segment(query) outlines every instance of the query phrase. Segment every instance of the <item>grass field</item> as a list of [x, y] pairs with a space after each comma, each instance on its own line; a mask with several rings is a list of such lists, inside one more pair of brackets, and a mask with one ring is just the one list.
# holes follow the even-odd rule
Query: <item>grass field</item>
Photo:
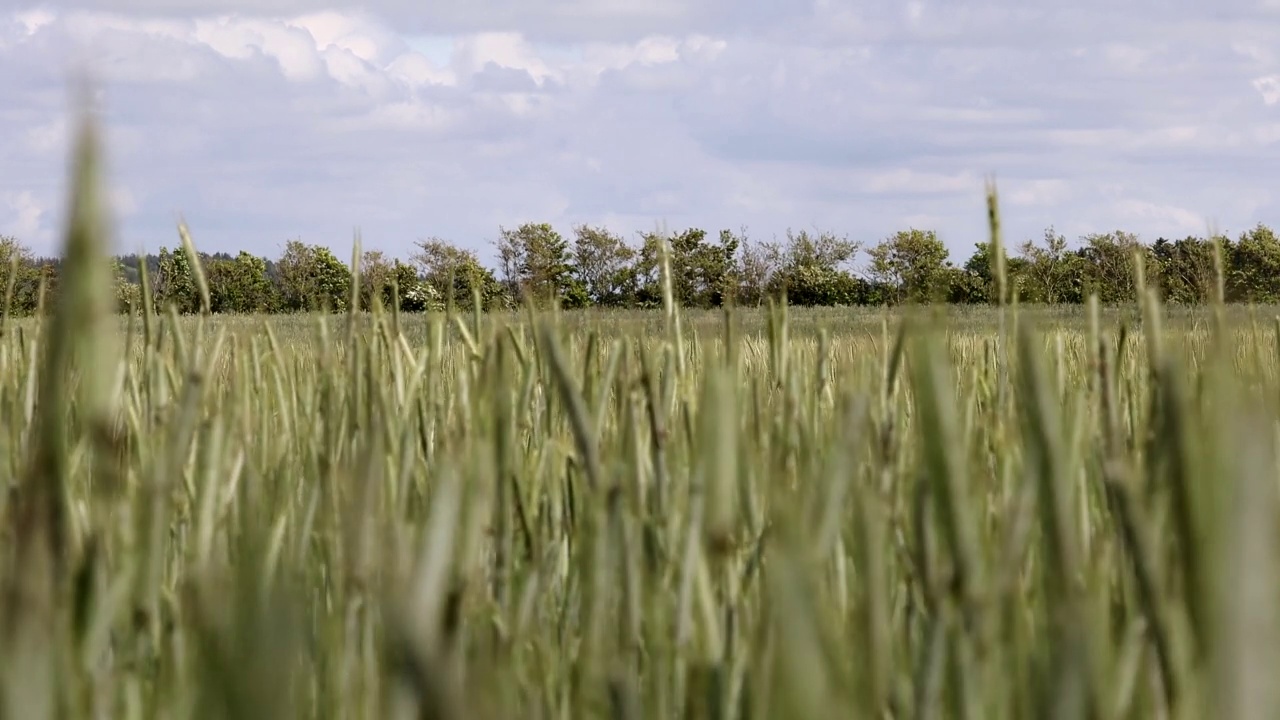
[[996, 309], [888, 314], [848, 310], [416, 317], [111, 318], [92, 182], [84, 179], [74, 199], [60, 303], [47, 323], [7, 320], [0, 343], [0, 463], [11, 490], [0, 497], [0, 704], [5, 718], [1151, 718], [1264, 718], [1277, 708], [1277, 433], [1280, 417], [1280, 324], [1273, 309]]

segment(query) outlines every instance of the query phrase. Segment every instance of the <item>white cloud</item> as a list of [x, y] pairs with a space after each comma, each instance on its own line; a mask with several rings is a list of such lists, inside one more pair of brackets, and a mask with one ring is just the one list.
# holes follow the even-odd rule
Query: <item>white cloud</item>
[[113, 186], [109, 193], [110, 208], [115, 218], [133, 216], [140, 207], [138, 199], [130, 189], [124, 186]]
[[872, 193], [896, 193], [915, 195], [925, 195], [969, 192], [982, 184], [982, 178], [970, 172], [951, 174], [920, 172], [901, 168], [885, 172], [876, 173], [864, 179], [860, 186], [864, 191]]
[[1116, 203], [1116, 209], [1122, 219], [1127, 219], [1131, 225], [1137, 225], [1159, 229], [1154, 232], [1177, 237], [1187, 235], [1204, 235], [1208, 229], [1208, 221], [1204, 216], [1190, 209], [1169, 204], [1135, 199], [1126, 199]]
[[34, 9], [29, 11], [19, 12], [14, 14], [14, 19], [23, 29], [26, 35], [30, 36], [34, 34], [42, 28], [53, 23], [56, 19], [56, 15], [46, 9]]
[[199, 15], [234, 15], [253, 14], [282, 17], [348, 17], [365, 12], [406, 33], [434, 32], [455, 35], [520, 32], [527, 36], [556, 41], [580, 41], [588, 39], [606, 39], [612, 41], [634, 41], [645, 36], [673, 30], [680, 33], [724, 31], [756, 26], [807, 13], [804, 4], [772, 0], [758, 0], [746, 6], [729, 0], [543, 0], [515, 3], [475, 2], [471, 0], [439, 0], [426, 4], [413, 0], [60, 0], [59, 6], [81, 10], [89, 9], [138, 17], [189, 17]]
[[198, 22], [194, 38], [226, 57], [241, 60], [251, 59], [260, 54], [271, 58], [277, 62], [285, 78], [295, 81], [317, 80], [324, 72], [325, 66], [315, 39], [305, 28], [272, 21], [256, 21], [221, 18], [216, 20]]
[[1253, 85], [1262, 97], [1263, 101], [1266, 105], [1274, 105], [1280, 102], [1280, 74], [1253, 79]]
[[487, 252], [499, 224], [549, 220], [565, 233], [577, 222], [610, 223], [625, 236], [666, 221], [669, 226], [741, 227], [761, 237], [817, 225], [872, 242], [908, 225], [934, 225], [955, 253], [968, 253], [984, 233], [983, 178], [999, 177], [1010, 242], [1039, 237], [1049, 223], [1069, 236], [1119, 227], [1148, 236], [1187, 231], [1208, 216], [1237, 231], [1260, 221], [1280, 223], [1280, 200], [1267, 187], [1280, 151], [1280, 59], [1266, 25], [1274, 12], [1231, 0], [1224, 20], [1185, 0], [1153, 13], [1151, 1], [1118, 7], [1093, 0], [1055, 9], [996, 0], [962, 3], [817, 0], [811, 3], [711, 0], [535, 0], [524, 3], [386, 1], [319, 3], [298, 0], [63, 0], [53, 6], [0, 15], [0, 168], [0, 229], [52, 249], [68, 139], [67, 82], [81, 62], [101, 84], [108, 129], [113, 200], [125, 246], [174, 244], [173, 220], [181, 211], [209, 249], [273, 252], [295, 235], [345, 251], [358, 225], [368, 245], [404, 255], [414, 240], [434, 233]]
[[60, 116], [28, 129], [26, 135], [28, 148], [34, 154], [55, 160], [64, 155], [68, 146], [68, 127], [66, 117]]
[[0, 214], [0, 235], [16, 237], [24, 241], [34, 238], [46, 240], [51, 228], [46, 227], [47, 208], [40, 203], [31, 191], [0, 193], [0, 199], [6, 212]]
[[1071, 185], [1067, 181], [1059, 179], [1032, 179], [1030, 180], [1020, 180], [1003, 184], [1004, 190], [1001, 194], [1000, 203], [1017, 206], [1052, 206], [1062, 203], [1071, 196]]
[[398, 56], [386, 66], [385, 71], [391, 78], [412, 87], [428, 85], [456, 85], [456, 76], [452, 71], [435, 66], [429, 59], [416, 52], [407, 52]]
[[376, 66], [384, 66], [406, 47], [402, 39], [384, 25], [371, 18], [361, 15], [346, 15], [331, 11], [325, 11], [292, 19], [287, 24], [307, 30], [321, 51], [331, 48], [343, 49], [359, 59]]
[[563, 73], [542, 60], [529, 42], [516, 33], [482, 33], [460, 39], [455, 42], [452, 63], [460, 72], [471, 75], [479, 73], [491, 64], [500, 68], [524, 71], [537, 83], [542, 84], [549, 80], [562, 81]]

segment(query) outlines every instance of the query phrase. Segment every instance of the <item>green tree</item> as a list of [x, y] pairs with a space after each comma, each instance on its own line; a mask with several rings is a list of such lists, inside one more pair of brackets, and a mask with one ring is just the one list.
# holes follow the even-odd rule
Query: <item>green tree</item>
[[349, 302], [352, 274], [350, 269], [327, 248], [305, 244], [299, 240], [290, 240], [276, 263], [280, 295], [283, 309], [292, 312], [314, 312], [327, 309], [331, 312], [345, 312]]
[[265, 258], [242, 251], [237, 256], [236, 261], [240, 282], [246, 301], [246, 306], [255, 312], [270, 312], [275, 310], [280, 303], [275, 287], [270, 278], [268, 262]]
[[242, 251], [233, 259], [218, 257], [201, 258], [210, 287], [211, 311], [215, 313], [228, 313], [247, 314], [273, 311], [277, 305], [275, 289], [268, 276], [266, 259]]
[[625, 243], [622, 237], [612, 233], [602, 227], [580, 225], [574, 228], [574, 242], [572, 254], [574, 274], [591, 304], [607, 307], [621, 307], [634, 301], [636, 290], [636, 270], [632, 264], [637, 256], [636, 251]]
[[826, 232], [812, 234], [806, 231], [794, 233], [788, 229], [785, 243], [771, 253], [775, 258], [776, 270], [769, 280], [770, 293], [777, 296], [785, 292], [789, 304], [804, 306], [825, 306], [858, 304], [865, 301], [868, 288], [864, 281], [851, 275], [847, 267], [860, 250], [860, 244], [845, 237]]
[[[963, 273], [954, 275], [952, 281], [952, 296], [958, 298], [952, 302], [996, 304], [999, 299], [998, 282], [994, 275], [990, 242], [975, 243], [973, 253], [962, 267]], [[1005, 253], [1006, 299], [1011, 300], [1019, 281], [1020, 276], [1027, 264], [1024, 259], [1016, 256], [1012, 257]], [[953, 287], [957, 282], [962, 287]]]
[[889, 288], [892, 302], [923, 303], [945, 301], [949, 295], [947, 261], [948, 253], [946, 247], [933, 231], [913, 229], [898, 232], [871, 248], [869, 252], [871, 258], [870, 273], [874, 279]]
[[392, 282], [396, 275], [395, 264], [381, 251], [371, 250], [363, 252], [360, 262], [360, 309], [368, 311], [373, 311], [375, 303], [385, 309], [390, 307], [391, 290]]
[[[1187, 237], [1174, 242], [1159, 237], [1152, 247], [1152, 253], [1159, 271], [1164, 300], [1171, 303], [1186, 304], [1198, 304], [1208, 302], [1212, 297], [1216, 281], [1213, 243], [1209, 240], [1193, 237]], [[1227, 283], [1229, 297], [1238, 289], [1233, 285], [1239, 277], [1235, 273], [1236, 267], [1232, 262], [1228, 272]], [[1228, 251], [1227, 258], [1233, 260]]]
[[172, 252], [162, 245], [159, 251], [158, 271], [154, 279], [153, 292], [158, 312], [163, 312], [171, 304], [179, 314], [193, 314], [199, 312], [201, 302], [187, 253], [181, 248]]
[[399, 294], [398, 298], [393, 297], [391, 287], [385, 289], [385, 305], [391, 308], [393, 300], [398, 299], [401, 311], [416, 313], [441, 310], [443, 306], [441, 297], [436, 288], [425, 280], [412, 265], [404, 263], [397, 259], [393, 263], [395, 287]]
[[1057, 233], [1051, 225], [1044, 233], [1042, 246], [1028, 240], [1019, 247], [1021, 263], [1017, 267], [1010, 266], [1010, 276], [1014, 279], [1019, 300], [1023, 302], [1055, 304], [1082, 302], [1083, 268], [1080, 255], [1068, 251], [1065, 237]]
[[979, 273], [962, 267], [958, 267], [948, 264], [944, 271], [944, 284], [947, 290], [947, 302], [951, 304], [963, 305], [972, 304], [988, 304], [996, 293], [994, 289]]
[[117, 312], [127, 314], [132, 313], [141, 309], [141, 290], [140, 286], [130, 281], [125, 267], [119, 259], [112, 258], [111, 263], [113, 283]]
[[559, 301], [566, 307], [582, 306], [587, 298], [586, 292], [574, 277], [573, 261], [568, 241], [548, 223], [525, 223], [514, 229], [501, 228], [497, 248], [502, 271], [502, 278], [508, 293], [521, 302], [530, 301], [537, 306], [553, 299]]
[[[685, 307], [716, 307], [722, 305], [733, 292], [738, 277], [736, 258], [741, 239], [731, 231], [725, 230], [720, 233], [718, 244], [707, 241], [705, 229], [690, 228], [667, 239], [670, 255], [670, 266], [673, 295], [678, 303]], [[635, 265], [638, 285], [638, 303], [643, 306], [658, 306], [662, 301], [660, 268], [663, 234], [651, 232], [643, 235], [643, 243]]]
[[1082, 247], [1075, 252], [1081, 262], [1081, 301], [1087, 298], [1092, 294], [1096, 294], [1100, 302], [1109, 304], [1133, 302], [1136, 298], [1134, 256], [1137, 252], [1145, 256], [1144, 264], [1153, 283], [1159, 280], [1150, 273], [1155, 265], [1147, 247], [1142, 244], [1136, 235], [1122, 231], [1116, 231], [1109, 233], [1090, 234], [1082, 238]]
[[737, 233], [723, 228], [719, 233], [717, 245], [703, 245], [698, 261], [701, 278], [704, 284], [705, 300], [710, 306], [717, 307], [736, 301], [735, 294], [741, 280], [741, 271], [736, 258], [746, 233]]
[[738, 256], [736, 260], [737, 284], [735, 291], [735, 303], [745, 306], [761, 306], [769, 296], [771, 284], [782, 262], [782, 251], [778, 243], [767, 241], [754, 242], [749, 239], [744, 231], [739, 234], [741, 239]]
[[313, 250], [313, 263], [317, 276], [317, 286], [320, 302], [316, 310], [328, 308], [333, 312], [347, 312], [350, 301], [352, 277], [351, 269], [327, 248], [315, 246]]
[[1235, 243], [1224, 243], [1224, 256], [1228, 263], [1226, 283], [1229, 299], [1236, 302], [1273, 303], [1280, 302], [1280, 240], [1270, 228], [1261, 223], [1253, 228], [1242, 233]]
[[412, 258], [420, 270], [422, 279], [432, 290], [437, 298], [447, 306], [471, 307], [474, 290], [479, 290], [483, 309], [490, 310], [510, 306], [510, 298], [493, 272], [480, 263], [475, 252], [458, 247], [446, 241], [433, 237], [416, 243], [418, 250]]
[[9, 293], [7, 311], [14, 316], [31, 316], [37, 309], [41, 271], [30, 249], [15, 238], [6, 236], [0, 236], [0, 293]]

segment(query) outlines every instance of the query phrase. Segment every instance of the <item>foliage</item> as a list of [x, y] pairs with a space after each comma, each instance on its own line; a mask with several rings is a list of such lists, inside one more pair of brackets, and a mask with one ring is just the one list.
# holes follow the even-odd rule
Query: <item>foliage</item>
[[[952, 302], [999, 304], [1000, 299], [997, 280], [993, 273], [993, 258], [990, 243], [976, 243], [974, 251], [962, 267], [963, 273], [951, 275], [954, 281], [962, 287], [952, 287], [951, 296], [965, 299]], [[1015, 282], [1026, 277], [1025, 269], [1030, 265], [1029, 254], [1038, 251], [1033, 243], [1027, 242], [1022, 247], [1022, 257], [1010, 257], [1005, 253], [1004, 263], [1007, 274], [1013, 276]], [[1013, 290], [1009, 289], [1005, 302], [1012, 299]], [[1053, 233], [1051, 229], [1045, 234], [1049, 238]]]
[[946, 299], [950, 289], [947, 285], [948, 274], [947, 251], [945, 245], [933, 231], [913, 229], [900, 231], [869, 249], [871, 260], [870, 272], [873, 278], [894, 289], [895, 301], [901, 303], [927, 303]]
[[480, 263], [474, 251], [461, 248], [437, 238], [432, 238], [417, 242], [418, 251], [413, 258], [422, 273], [422, 279], [448, 307], [472, 307], [474, 294], [479, 293], [483, 309], [490, 310], [510, 306], [510, 298], [492, 271]]
[[331, 312], [344, 312], [350, 301], [352, 275], [350, 268], [336, 257], [332, 251], [325, 247], [309, 245], [295, 239], [288, 242], [281, 257], [276, 263], [282, 307], [286, 312], [314, 312], [324, 310]]
[[415, 313], [440, 310], [444, 307], [439, 293], [434, 286], [424, 280], [413, 266], [396, 259], [392, 267], [395, 285], [400, 297], [394, 299], [388, 287], [384, 303], [387, 308], [392, 307], [392, 300], [398, 300], [401, 311]]
[[170, 305], [180, 314], [193, 314], [200, 310], [200, 300], [194, 276], [187, 253], [182, 248], [172, 251], [162, 245], [159, 251], [158, 272], [154, 280], [154, 296], [157, 306], [155, 311], [164, 312]]
[[1037, 245], [1027, 240], [1021, 247], [1022, 267], [1010, 269], [1017, 279], [1017, 290], [1020, 301], [1051, 304], [1064, 303], [1080, 303], [1086, 286], [1083, 270], [1086, 259], [1083, 255], [1070, 253], [1067, 249], [1065, 237], [1057, 233], [1050, 227], [1044, 232], [1044, 245]]
[[117, 259], [112, 259], [111, 263], [112, 285], [114, 304], [114, 312], [119, 313], [130, 313], [141, 310], [141, 293], [139, 285], [128, 282], [124, 265]]
[[202, 264], [210, 286], [210, 300], [212, 312], [246, 314], [272, 311], [280, 303], [267, 273], [267, 265], [265, 259], [241, 251], [235, 259], [202, 258]]
[[789, 230], [784, 244], [767, 249], [773, 268], [766, 285], [774, 298], [785, 294], [788, 303], [800, 306], [832, 306], [866, 304], [871, 284], [852, 276], [847, 268], [860, 249], [858, 242], [827, 232], [811, 234], [805, 230], [795, 234]]
[[[1204, 304], [1212, 299], [1215, 277], [1213, 243], [1206, 239], [1188, 237], [1172, 242], [1160, 237], [1151, 247], [1166, 302], [1188, 305]], [[1231, 298], [1248, 298], [1252, 294], [1249, 279], [1239, 272], [1248, 267], [1248, 261], [1233, 256], [1227, 279]], [[1258, 300], [1263, 300], [1260, 293], [1253, 297]]]
[[359, 307], [363, 311], [372, 311], [377, 306], [385, 309], [391, 307], [393, 298], [391, 294], [396, 272], [395, 265], [382, 251], [370, 250], [363, 253], [360, 259]]
[[998, 294], [994, 284], [977, 272], [966, 268], [959, 268], [948, 265], [944, 271], [942, 285], [947, 288], [946, 302], [959, 305], [978, 304], [988, 304]]
[[667, 247], [673, 298], [682, 305], [693, 307], [720, 307], [732, 293], [737, 280], [734, 261], [741, 239], [731, 231], [725, 230], [721, 232], [717, 243], [708, 242], [706, 230], [690, 228], [669, 237], [663, 233], [651, 232], [644, 234], [636, 263], [637, 293], [637, 304], [642, 307], [655, 307], [661, 305], [663, 296], [661, 273], [663, 246]]
[[770, 283], [779, 263], [777, 243], [753, 241], [743, 231], [740, 235], [739, 255], [736, 260], [737, 278], [738, 282], [735, 291], [735, 303], [741, 306], [758, 307], [762, 306], [770, 296]]
[[0, 236], [0, 293], [4, 293], [5, 303], [4, 311], [13, 316], [25, 316], [33, 314], [37, 308], [41, 272], [31, 251], [15, 238], [7, 236]]
[[[1271, 229], [1261, 224], [1241, 234], [1235, 243], [1226, 242], [1224, 250], [1230, 263], [1226, 284], [1230, 299], [1248, 298], [1257, 302], [1274, 303], [1280, 300], [1280, 241]], [[1202, 251], [1211, 258], [1210, 250]]]
[[[703, 229], [690, 228], [667, 238], [673, 299], [684, 307], [761, 306], [784, 297], [795, 306], [893, 305], [935, 302], [963, 305], [996, 303], [989, 243], [976, 243], [962, 265], [954, 266], [935, 232], [913, 229], [896, 233], [865, 251], [859, 242], [831, 232], [788, 231], [782, 239], [756, 241], [742, 231], [722, 230], [714, 242]], [[498, 255], [501, 277], [478, 260], [477, 252], [434, 238], [418, 242], [409, 263], [376, 250], [363, 253], [360, 310], [372, 311], [375, 298], [385, 309], [393, 306], [393, 284], [398, 284], [402, 311], [423, 312], [448, 308], [469, 310], [478, 291], [485, 312], [516, 309], [526, 287], [540, 306], [553, 299], [561, 308], [654, 308], [664, 304], [660, 268], [663, 235], [643, 233], [636, 248], [602, 226], [575, 226], [570, 243], [544, 223], [526, 223], [513, 230], [502, 229]], [[1095, 294], [1104, 305], [1134, 302], [1135, 256], [1141, 257], [1146, 280], [1164, 302], [1182, 305], [1204, 305], [1217, 293], [1216, 254], [1221, 248], [1224, 297], [1231, 303], [1280, 303], [1280, 238], [1261, 223], [1236, 237], [1160, 239], [1149, 245], [1126, 231], [1086, 235], [1073, 246], [1050, 226], [1041, 240], [1021, 242], [1005, 261], [1008, 295], [1023, 304], [1080, 304]], [[293, 240], [275, 260], [250, 254], [201, 254], [214, 313], [343, 311], [350, 300], [350, 270], [332, 251]], [[185, 251], [161, 248], [158, 255], [119, 257], [115, 264], [121, 312], [140, 298], [138, 267], [148, 264], [157, 312], [172, 304], [181, 315], [199, 312], [200, 300]], [[11, 259], [18, 258], [10, 314], [21, 317], [34, 313], [43, 281], [46, 293], [56, 295], [61, 259], [39, 258], [14, 238], [0, 238], [0, 280], [7, 280]], [[870, 259], [860, 271], [858, 257]]]
[[548, 223], [525, 223], [514, 229], [500, 228], [500, 237], [497, 244], [499, 260], [506, 292], [513, 298], [521, 302], [528, 302], [537, 307], [545, 307], [549, 302], [558, 301], [567, 307], [578, 306], [587, 298], [586, 291], [574, 278], [572, 257], [568, 241]]
[[633, 262], [637, 254], [635, 250], [626, 244], [622, 237], [610, 232], [605, 228], [580, 225], [574, 228], [574, 243], [572, 254], [574, 276], [585, 294], [587, 303], [602, 307], [624, 307], [634, 302], [637, 291], [636, 282], [636, 273]]
[[1135, 267], [1135, 253], [1142, 255], [1145, 268], [1159, 267], [1152, 262], [1148, 248], [1141, 244], [1136, 235], [1122, 231], [1116, 231], [1111, 233], [1086, 235], [1083, 239], [1083, 246], [1077, 254], [1083, 265], [1080, 274], [1082, 281], [1081, 293], [1084, 298], [1095, 293], [1101, 302], [1109, 304], [1136, 301], [1133, 282]]

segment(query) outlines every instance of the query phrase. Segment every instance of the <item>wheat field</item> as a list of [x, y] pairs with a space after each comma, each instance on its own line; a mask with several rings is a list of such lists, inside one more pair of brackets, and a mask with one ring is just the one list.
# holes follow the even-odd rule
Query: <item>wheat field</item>
[[66, 236], [64, 286], [42, 321], [6, 319], [0, 329], [0, 465], [10, 489], [0, 496], [0, 704], [5, 718], [909, 718], [1272, 718], [1276, 651], [1280, 321], [1270, 308], [1163, 308], [1152, 296], [1135, 308], [1028, 308], [804, 311], [783, 306], [720, 313], [554, 312], [242, 317], [111, 314], [94, 144], [82, 144]]

